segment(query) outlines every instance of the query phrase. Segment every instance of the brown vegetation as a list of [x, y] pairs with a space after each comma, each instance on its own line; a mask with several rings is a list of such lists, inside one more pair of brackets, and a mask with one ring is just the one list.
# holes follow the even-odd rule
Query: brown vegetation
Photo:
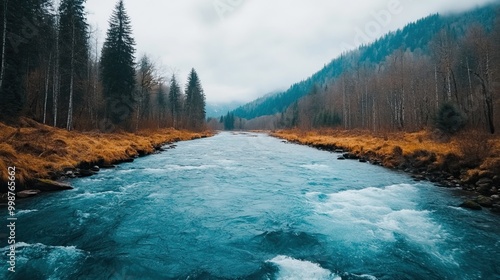
[[211, 132], [196, 133], [171, 129], [145, 130], [136, 133], [120, 132], [109, 134], [94, 132], [82, 132], [68, 131], [47, 126], [28, 119], [22, 119], [18, 128], [0, 123], [0, 166], [1, 174], [0, 181], [7, 182], [7, 167], [16, 166], [16, 179], [23, 184], [35, 178], [57, 178], [57, 174], [67, 168], [74, 168], [84, 165], [107, 165], [119, 162], [138, 156], [152, 153], [163, 144], [171, 142], [194, 139], [209, 136]]
[[409, 133], [383, 133], [377, 134], [367, 131], [356, 130], [352, 131], [336, 130], [327, 130], [306, 132], [297, 130], [276, 131], [271, 135], [296, 143], [303, 144], [331, 151], [338, 149], [348, 151], [357, 158], [361, 158], [374, 163], [378, 163], [386, 167], [400, 169], [414, 174], [416, 179], [425, 179], [439, 183], [444, 186], [461, 186], [467, 190], [474, 190], [487, 195], [497, 194], [500, 183], [500, 138], [475, 131], [460, 134], [444, 140], [435, 133], [424, 131]]

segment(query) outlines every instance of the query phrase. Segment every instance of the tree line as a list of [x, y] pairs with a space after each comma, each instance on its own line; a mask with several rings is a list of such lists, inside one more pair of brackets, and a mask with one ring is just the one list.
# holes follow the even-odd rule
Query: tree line
[[[305, 130], [319, 128], [340, 127], [346, 129], [366, 129], [376, 131], [413, 131], [435, 126], [446, 132], [454, 132], [462, 128], [477, 129], [494, 134], [500, 126], [500, 114], [497, 109], [500, 105], [500, 19], [491, 7], [480, 11], [474, 19], [481, 18], [483, 22], [471, 20], [460, 22], [449, 22], [434, 33], [432, 37], [428, 35], [429, 41], [422, 41], [423, 36], [439, 22], [439, 16], [433, 16], [409, 25], [402, 31], [388, 35], [371, 45], [344, 54], [311, 78], [293, 86], [285, 93], [271, 98], [258, 107], [261, 111], [275, 103], [271, 100], [287, 98], [288, 106], [283, 110], [275, 111], [270, 115], [244, 120], [246, 129], [254, 129], [299, 128]], [[234, 113], [245, 115], [241, 108]], [[300, 91], [308, 92], [300, 98]], [[294, 94], [299, 97], [294, 100], [290, 97]], [[380, 57], [381, 49], [385, 55]]]
[[28, 117], [48, 125], [68, 129], [113, 131], [118, 128], [132, 131], [143, 128], [153, 128], [170, 127], [200, 130], [205, 128], [205, 95], [198, 75], [193, 68], [190, 73], [186, 85], [182, 90], [174, 74], [167, 78], [164, 72], [151, 59], [148, 55], [143, 55], [136, 61], [136, 46], [132, 31], [132, 24], [124, 6], [123, 0], [118, 1], [111, 15], [104, 43], [100, 50], [96, 32], [86, 21], [85, 0], [3, 0], [0, 7], [1, 37], [0, 88], [0, 121], [15, 123], [21, 117]]
[[411, 51], [402, 47], [386, 57], [384, 61], [378, 65], [362, 64], [353, 64], [357, 59], [358, 53], [354, 52], [341, 58], [344, 63], [349, 65], [349, 69], [337, 78], [320, 85], [316, 85], [310, 94], [298, 101], [281, 115], [279, 125], [290, 127], [295, 126], [305, 129], [339, 126], [345, 129], [361, 128], [362, 129], [398, 131], [413, 131], [433, 126], [447, 117], [452, 118], [462, 116], [449, 124], [454, 126], [458, 122], [464, 122], [462, 126], [487, 131], [493, 135], [500, 124], [500, 116], [494, 108], [499, 106], [499, 94], [500, 38], [500, 21], [497, 20], [494, 29], [488, 33], [481, 25], [470, 25], [463, 36], [456, 36], [452, 28], [441, 30], [429, 44], [430, 52], [424, 53], [418, 50]]

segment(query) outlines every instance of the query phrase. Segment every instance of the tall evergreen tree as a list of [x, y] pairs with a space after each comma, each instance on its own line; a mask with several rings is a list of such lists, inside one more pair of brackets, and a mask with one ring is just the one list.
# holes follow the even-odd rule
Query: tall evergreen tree
[[232, 113], [228, 112], [226, 116], [223, 118], [224, 124], [224, 129], [227, 130], [234, 130], [235, 128], [235, 118], [234, 113]]
[[73, 128], [73, 116], [75, 109], [75, 103], [81, 104], [84, 97], [84, 89], [83, 85], [88, 79], [87, 67], [89, 50], [88, 39], [88, 25], [86, 21], [84, 6], [85, 0], [63, 0], [60, 5], [59, 10], [60, 17], [59, 28], [59, 42], [60, 64], [61, 84], [62, 102], [68, 104], [66, 108], [67, 112], [66, 127], [69, 131]]
[[169, 116], [167, 114], [167, 99], [165, 95], [166, 95], [164, 89], [163, 80], [160, 78], [158, 82], [158, 88], [157, 92], [158, 98], [157, 96], [158, 106], [158, 126], [159, 128], [164, 126], [163, 122], [165, 118], [165, 116]]
[[137, 109], [137, 114], [138, 124], [140, 120], [145, 121], [149, 120], [152, 113], [151, 100], [151, 95], [154, 87], [156, 86], [155, 67], [153, 63], [147, 55], [143, 55], [139, 60], [137, 67], [136, 73], [137, 95], [136, 95], [138, 104]]
[[41, 40], [50, 40], [49, 38], [40, 36], [45, 30], [45, 19], [50, 16], [48, 11], [50, 4], [48, 0], [2, 0], [0, 6], [0, 21], [1, 25], [0, 40], [1, 44], [0, 49], [1, 54], [0, 69], [0, 119], [6, 121], [14, 121], [21, 115], [24, 108], [27, 97], [27, 90], [24, 82], [28, 74], [40, 65], [39, 53]]
[[135, 101], [133, 96], [135, 85], [135, 65], [134, 60], [135, 46], [135, 42], [132, 36], [132, 31], [130, 19], [126, 12], [123, 2], [123, 0], [119, 0], [111, 17], [106, 39], [103, 46], [101, 58], [101, 77], [104, 97], [106, 100], [106, 116], [115, 124], [117, 124], [129, 122], [132, 114]]
[[206, 112], [205, 111], [205, 96], [202, 88], [201, 83], [196, 72], [194, 68], [190, 72], [186, 86], [186, 111], [188, 124], [188, 128], [198, 130], [202, 129], [204, 125]]
[[180, 87], [177, 82], [175, 75], [173, 75], [170, 84], [169, 97], [170, 109], [171, 117], [173, 122], [173, 126], [177, 129], [181, 110], [181, 102], [180, 104], [181, 91]]

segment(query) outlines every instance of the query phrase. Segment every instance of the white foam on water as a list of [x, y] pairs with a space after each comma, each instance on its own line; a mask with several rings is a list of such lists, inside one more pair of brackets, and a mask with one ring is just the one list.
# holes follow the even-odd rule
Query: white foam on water
[[81, 225], [90, 217], [90, 213], [86, 213], [80, 210], [77, 210], [76, 213], [76, 217], [79, 224], [80, 225]]
[[360, 278], [368, 280], [377, 280], [379, 279], [374, 276], [366, 274], [361, 275], [351, 274], [352, 275], [358, 277], [356, 278]]
[[349, 278], [347, 279], [366, 280], [378, 280], [378, 278], [372, 275], [366, 274], [362, 274], [360, 275], [352, 273], [343, 273], [342, 276]]
[[453, 256], [446, 256], [446, 252], [441, 253], [439, 248], [449, 235], [442, 227], [431, 218], [432, 211], [418, 209], [416, 201], [418, 197], [418, 188], [412, 185], [402, 184], [379, 188], [367, 188], [359, 190], [349, 190], [331, 194], [307, 193], [306, 198], [314, 207], [315, 213], [324, 216], [326, 215], [331, 222], [327, 227], [353, 242], [364, 243], [369, 242], [383, 246], [381, 242], [396, 242], [402, 238], [407, 242], [420, 247], [444, 263], [456, 265]]
[[403, 209], [404, 210], [394, 211], [385, 215], [377, 222], [374, 224], [383, 232], [390, 232], [404, 235], [406, 238], [416, 243], [421, 244], [434, 245], [436, 241], [443, 239], [445, 234], [442, 230], [441, 226], [432, 222], [429, 217], [430, 211], [422, 211]]
[[462, 207], [454, 206], [447, 206], [447, 208], [463, 212], [468, 212], [468, 210]]
[[141, 169], [141, 171], [146, 173], [149, 174], [163, 174], [167, 171], [166, 169], [158, 168], [143, 168], [145, 169]]
[[[23, 257], [27, 258], [26, 253], [32, 252], [33, 253], [38, 254], [41, 252], [49, 252], [48, 260], [60, 259], [60, 261], [64, 261], [65, 258], [69, 257], [73, 258], [74, 257], [79, 257], [85, 255], [85, 251], [79, 249], [74, 246], [53, 246], [47, 245], [40, 243], [31, 244], [23, 242], [17, 242], [15, 245], [16, 249]], [[10, 250], [10, 246], [7, 246], [1, 249], [2, 252], [6, 252]]]
[[103, 192], [86, 192], [76, 195], [72, 198], [75, 199], [75, 198], [90, 199], [95, 198], [101, 196], [111, 195], [111, 196], [115, 195], [120, 194], [119, 192], [111, 191], [105, 191]]
[[[51, 271], [51, 275], [49, 275], [47, 279], [67, 279], [68, 275], [69, 274], [74, 272], [78, 266], [87, 256], [86, 252], [73, 246], [51, 246], [40, 243], [32, 244], [22, 242], [18, 242], [16, 245], [16, 267], [24, 267], [28, 262], [32, 266], [45, 269], [43, 271]], [[2, 254], [7, 254], [9, 247], [5, 247], [0, 250]]]
[[89, 184], [91, 183], [102, 182], [106, 181], [102, 178], [91, 177], [88, 177], [84, 178], [80, 178], [81, 182], [89, 183]]
[[31, 210], [27, 209], [25, 210], [19, 210], [15, 213], [18, 215], [21, 215], [30, 213], [40, 211], [36, 209]]
[[330, 169], [330, 166], [322, 164], [307, 164], [305, 165], [301, 165], [301, 167], [306, 169], [313, 170], [326, 170]]
[[142, 183], [138, 182], [136, 183], [128, 184], [119, 187], [120, 192], [117, 193], [120, 194], [126, 193], [126, 191], [130, 189], [134, 189], [138, 188], [140, 189], [142, 185]]
[[[126, 174], [136, 172], [138, 171], [134, 169], [118, 169], [113, 171], [117, 172], [115, 173], [122, 174]], [[119, 177], [118, 175], [117, 177]]]
[[241, 168], [232, 166], [223, 166], [222, 168], [226, 170], [230, 170], [233, 171], [237, 170], [241, 170]]
[[367, 188], [359, 190], [349, 190], [331, 194], [309, 193], [305, 196], [314, 207], [317, 214], [330, 216], [333, 223], [346, 226], [346, 230], [352, 230], [354, 236], [371, 239], [376, 238], [386, 241], [395, 241], [395, 234], [404, 235], [408, 239], [417, 243], [428, 243], [443, 238], [444, 233], [440, 226], [432, 221], [429, 211], [416, 209], [418, 205], [411, 199], [418, 196], [418, 189], [412, 185], [402, 184], [379, 188]]
[[[19, 257], [18, 259], [24, 263], [29, 262], [33, 260], [44, 267], [48, 271], [52, 271], [51, 275], [46, 279], [66, 279], [69, 273], [75, 272], [75, 266], [78, 266], [86, 256], [86, 252], [73, 246], [51, 246], [39, 243], [31, 244], [20, 242], [16, 244]], [[39, 259], [41, 255], [44, 259]], [[39, 262], [43, 260], [43, 264]]]
[[341, 278], [330, 271], [321, 267], [317, 264], [307, 261], [303, 261], [280, 255], [268, 261], [266, 261], [275, 265], [279, 268], [279, 274], [277, 275], [277, 279], [284, 280], [341, 280]]
[[176, 171], [195, 170], [203, 170], [216, 168], [219, 166], [213, 165], [202, 165], [198, 166], [190, 165], [166, 165], [164, 168], [169, 171]]
[[365, 275], [361, 275], [359, 276], [368, 280], [377, 280], [377, 277], [370, 275], [369, 275], [363, 274]]
[[415, 210], [417, 204], [411, 199], [418, 195], [418, 189], [410, 185], [403, 184], [379, 188], [375, 188], [371, 187], [360, 190], [349, 190], [331, 194], [323, 194], [315, 192], [305, 194], [307, 199], [314, 207], [317, 214], [330, 216], [333, 223], [346, 226], [346, 230], [352, 230], [354, 235], [360, 236], [360, 238], [372, 238], [375, 236], [389, 241], [394, 240], [394, 233], [403, 234], [416, 242], [424, 242], [440, 238], [439, 234], [441, 229], [429, 217], [429, 211]]
[[223, 166], [229, 165], [233, 165], [237, 162], [235, 160], [225, 159], [220, 159], [215, 161], [221, 165], [225, 165]]

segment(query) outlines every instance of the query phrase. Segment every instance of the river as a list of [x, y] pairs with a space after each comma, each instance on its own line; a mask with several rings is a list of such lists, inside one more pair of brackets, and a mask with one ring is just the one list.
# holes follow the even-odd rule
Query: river
[[[17, 243], [16, 273], [8, 272], [4, 261], [0, 275], [4, 279], [500, 279], [500, 236], [499, 217], [485, 211], [475, 212], [457, 208], [462, 199], [450, 189], [442, 189], [425, 182], [415, 182], [406, 174], [355, 161], [338, 161], [333, 154], [303, 146], [287, 144], [264, 134], [240, 133], [222, 133], [210, 138], [178, 143], [177, 148], [160, 154], [141, 158], [90, 177], [72, 180], [74, 190], [48, 194], [18, 202], [16, 235]], [[6, 238], [1, 239], [3, 257], [7, 255]], [[3, 209], [0, 217], [4, 222], [8, 219]]]

